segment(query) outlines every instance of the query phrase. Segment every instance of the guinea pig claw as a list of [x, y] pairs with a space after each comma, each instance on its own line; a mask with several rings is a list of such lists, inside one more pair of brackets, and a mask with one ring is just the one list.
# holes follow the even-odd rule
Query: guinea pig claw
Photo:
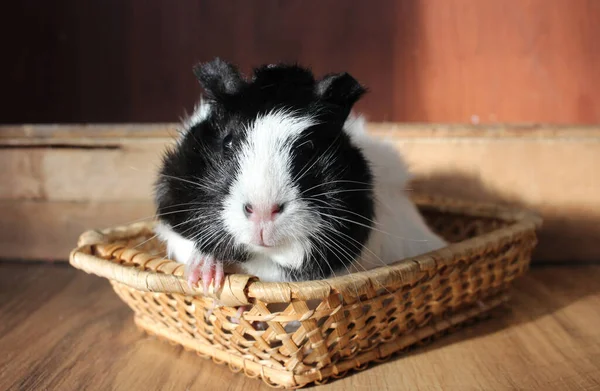
[[218, 261], [215, 265], [214, 284], [214, 290], [216, 291], [220, 290], [223, 285], [225, 277], [223, 263]]
[[188, 286], [193, 289], [194, 288], [198, 285], [198, 283], [201, 278], [201, 270], [197, 267], [192, 267], [194, 268], [190, 268], [190, 269], [187, 280]]
[[223, 285], [225, 277], [223, 263], [215, 260], [209, 257], [200, 257], [196, 259], [189, 265], [187, 281], [188, 285], [192, 288], [196, 288], [200, 280], [202, 281], [202, 286], [204, 294], [207, 295], [209, 290], [210, 285], [212, 282], [215, 291], [220, 290]]
[[223, 264], [207, 257], [204, 261], [202, 268], [202, 281], [204, 294], [207, 295], [210, 284], [213, 283], [213, 291], [218, 291], [222, 287], [224, 280], [224, 275]]
[[202, 269], [202, 278], [201, 276], [202, 282], [204, 296], [208, 294], [209, 287], [213, 279], [214, 275], [214, 270], [212, 265], [208, 264], [207, 266], [206, 262]]

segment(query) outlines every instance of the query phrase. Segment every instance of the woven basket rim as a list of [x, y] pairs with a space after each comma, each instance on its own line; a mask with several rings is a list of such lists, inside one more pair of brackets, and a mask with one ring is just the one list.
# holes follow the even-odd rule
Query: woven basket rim
[[[322, 299], [334, 292], [347, 292], [358, 296], [372, 288], [381, 288], [393, 283], [412, 283], [419, 280], [428, 270], [434, 270], [491, 243], [501, 243], [525, 231], [530, 231], [540, 227], [542, 223], [541, 217], [532, 211], [492, 203], [476, 202], [436, 196], [412, 194], [412, 198], [419, 207], [464, 214], [469, 216], [495, 218], [512, 224], [479, 236], [449, 245], [441, 249], [417, 256], [401, 260], [395, 263], [366, 271], [315, 281], [291, 282], [263, 282], [252, 276], [236, 274], [227, 276], [223, 288], [216, 293], [210, 288], [207, 296], [218, 300], [224, 305], [235, 306], [251, 304], [258, 300], [267, 303], [289, 302], [295, 299], [302, 300]], [[183, 277], [149, 270], [142, 270], [134, 266], [120, 264], [92, 255], [93, 246], [121, 239], [134, 237], [153, 228], [155, 221], [138, 223], [101, 230], [91, 230], [81, 234], [77, 247], [70, 253], [70, 264], [74, 267], [89, 273], [125, 284], [133, 288], [151, 292], [174, 293], [195, 296], [204, 296], [202, 290], [189, 287]]]

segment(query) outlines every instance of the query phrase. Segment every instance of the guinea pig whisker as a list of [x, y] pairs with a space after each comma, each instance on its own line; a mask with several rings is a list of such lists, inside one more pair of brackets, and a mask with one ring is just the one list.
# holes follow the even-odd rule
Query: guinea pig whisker
[[350, 180], [335, 180], [327, 182], [321, 183], [320, 183], [308, 189], [301, 192], [301, 194], [304, 194], [316, 188], [327, 185], [331, 184], [342, 183], [348, 183], [359, 184], [363, 185], [370, 186], [371, 184], [367, 182], [356, 181]]
[[[141, 246], [159, 236], [157, 235], [159, 234], [155, 234], [153, 235], [147, 239], [133, 247], [131, 248], [135, 249]], [[177, 224], [171, 227], [172, 228], [170, 229], [175, 228], [183, 224], [187, 223], [187, 221], [184, 221], [184, 222]]]
[[[362, 253], [362, 250], [366, 250], [371, 254], [378, 260], [380, 261], [382, 266], [388, 266], [381, 258], [365, 245], [362, 244], [355, 239], [346, 234], [339, 232], [335, 230], [330, 230], [330, 233], [337, 235], [342, 235], [346, 237], [346, 244], [351, 245]], [[365, 271], [369, 270], [358, 260], [360, 259], [355, 259], [354, 266], [357, 267], [359, 266]], [[391, 293], [385, 286], [381, 285], [381, 287], [389, 293]], [[350, 240], [351, 240], [356, 243], [351, 243]], [[344, 238], [340, 238], [340, 240], [344, 240]], [[373, 264], [372, 261], [368, 263]], [[340, 243], [343, 244], [344, 242]]]
[[313, 206], [313, 208], [323, 210], [327, 210], [331, 209], [333, 210], [340, 211], [354, 215], [360, 218], [366, 222], [367, 223], [371, 223], [375, 225], [381, 225], [380, 223], [374, 220], [368, 218], [360, 214], [346, 209], [333, 207], [329, 206], [322, 206], [316, 205], [318, 206]]
[[[351, 277], [352, 273], [345, 263], [343, 259], [334, 251], [330, 251], [330, 253], [334, 255], [337, 258], [347, 271]], [[320, 237], [320, 239], [324, 241], [327, 244], [331, 246], [334, 245], [335, 247], [335, 242], [326, 234]], [[359, 300], [360, 302], [360, 296], [358, 292], [358, 288], [356, 284], [356, 282], [354, 282], [354, 286], [356, 294], [356, 296]], [[327, 264], [328, 263], [329, 265], [329, 263], [326, 258], [325, 260]], [[340, 249], [339, 244], [336, 248]]]
[[343, 189], [330, 191], [314, 195], [311, 196], [314, 197], [329, 195], [333, 195], [343, 193], [353, 192], [362, 191], [371, 191], [373, 190], [369, 188], [366, 188], [362, 189]]
[[[350, 262], [351, 266], [358, 269], [359, 266], [362, 267], [365, 272], [367, 270], [364, 266], [357, 262], [358, 258], [353, 256], [346, 250], [344, 250], [344, 243], [337, 240], [336, 241], [334, 237], [328, 236], [327, 236], [330, 241], [330, 243], [335, 243], [337, 248], [344, 252], [348, 258]], [[352, 274], [348, 268], [347, 269], [350, 275], [351, 274]], [[329, 232], [332, 233], [336, 233], [338, 232], [332, 231]], [[349, 243], [347, 244], [351, 244], [353, 243]], [[361, 270], [356, 270], [359, 271]]]
[[306, 140], [306, 141], [296, 147], [297, 148], [299, 148], [307, 144], [313, 142], [310, 140]]
[[293, 180], [294, 183], [298, 182], [323, 156], [326, 156], [331, 147], [334, 146], [341, 135], [341, 133], [339, 133], [333, 141], [322, 154], [319, 155], [307, 169], [306, 167], [310, 163], [310, 159], [307, 163], [299, 172], [299, 173]]
[[329, 224], [320, 224], [318, 229], [313, 236], [317, 241], [321, 241], [323, 238], [328, 239], [333, 239], [327, 234], [330, 232], [336, 232], [335, 228], [333, 225]]
[[[200, 186], [201, 189], [210, 191], [214, 190], [208, 185], [205, 185], [199, 182], [195, 182], [182, 178], [162, 173], [161, 172], [160, 176], [177, 180], [191, 184], [195, 186]], [[142, 170], [138, 168], [132, 166], [128, 167], [134, 170], [151, 174], [155, 175], [155, 171], [146, 170]]]
[[317, 212], [319, 213], [323, 216], [324, 216], [341, 221], [345, 221], [354, 224], [362, 226], [379, 232], [402, 240], [420, 242], [426, 242], [429, 240], [425, 239], [415, 239], [407, 238], [391, 234], [391, 233], [381, 230], [375, 228], [350, 219], [346, 219], [341, 217], [328, 214], [321, 212]]
[[[120, 223], [120, 225], [127, 225], [147, 220], [156, 219], [156, 217], [162, 217], [160, 216], [167, 214], [165, 213], [162, 214], [154, 213], [150, 215], [136, 219], [125, 222]], [[191, 203], [184, 203], [166, 206], [162, 208], [165, 209], [169, 209], [182, 206], [189, 206], [194, 205], [205, 206], [208, 208], [209, 206], [203, 203], [193, 203], [189, 202]], [[194, 211], [198, 209], [200, 209], [205, 210], [202, 208], [195, 208], [193, 209], [176, 211], [179, 212], [190, 211]]]
[[[322, 155], [320, 155], [315, 158], [308, 161], [302, 168], [299, 172], [292, 180], [293, 183], [296, 183], [303, 178], [306, 173], [313, 166], [322, 158]], [[309, 168], [308, 166], [311, 162], [312, 160], [312, 163]]]
[[186, 203], [182, 203], [160, 207], [163, 209], [169, 209], [181, 206], [188, 206], [195, 205], [210, 206], [210, 205], [204, 202], [184, 202]]
[[228, 240], [231, 241], [231, 238], [228, 238], [228, 236], [223, 234], [223, 232], [217, 230], [217, 232], [212, 234], [211, 235], [211, 236], [204, 241], [205, 245], [209, 245], [214, 248], [218, 248]]
[[216, 234], [216, 231], [208, 228], [203, 229], [199, 229], [199, 227], [195, 226], [194, 227], [187, 230], [186, 233], [189, 231], [194, 230], [195, 234], [189, 238], [190, 241], [203, 243], [205, 245], [210, 243], [209, 241], [212, 237], [212, 236]]
[[[214, 240], [218, 237], [220, 231], [217, 229], [207, 225], [204, 229], [199, 229], [199, 232], [190, 239], [190, 240], [203, 243], [206, 246], [212, 244]], [[201, 228], [196, 226], [193, 228]]]
[[331, 209], [355, 215], [359, 217], [368, 222], [372, 223], [376, 225], [381, 225], [380, 223], [372, 219], [370, 219], [358, 213], [349, 210], [344, 208], [338, 208], [330, 205], [326, 201], [318, 199], [310, 198], [302, 198], [302, 200], [311, 200], [316, 202], [320, 202], [326, 205], [322, 206], [314, 206], [314, 208], [319, 209]]
[[[367, 271], [367, 269], [361, 264], [360, 264], [356, 258], [349, 256], [348, 257], [348, 258], [352, 267], [358, 269], [355, 271], [359, 272], [358, 266], [362, 267], [363, 271]], [[329, 243], [337, 243], [338, 248], [343, 247], [343, 244], [336, 241], [335, 240], [334, 238], [325, 236], [329, 239]], [[358, 302], [362, 304], [362, 301], [359, 294], [358, 289], [355, 281], [354, 284], [356, 295]], [[344, 265], [348, 273], [351, 278], [354, 275], [344, 263]], [[384, 289], [386, 289], [387, 290], [388, 289], [384, 287]]]
[[119, 224], [122, 225], [129, 225], [131, 224], [148, 220], [156, 219], [156, 217], [163, 217], [161, 216], [177, 213], [192, 211], [196, 211], [198, 209], [196, 208], [192, 209], [174, 211], [160, 214], [155, 213], [151, 215], [133, 220], [132, 220], [125, 222]]
[[204, 190], [213, 191], [208, 185], [205, 185], [199, 182], [196, 182], [182, 178], [165, 174], [161, 174], [161, 176], [172, 179], [181, 181], [182, 182], [190, 184], [200, 189]]
[[[342, 235], [344, 240], [348, 241], [348, 244], [353, 245], [356, 249], [360, 251], [365, 250], [369, 252], [376, 258], [380, 261], [383, 266], [387, 265], [386, 264], [381, 258], [365, 245], [361, 243], [357, 240], [346, 234], [332, 229], [330, 229], [330, 232], [335, 234], [338, 235]], [[349, 242], [350, 240], [355, 243], [353, 243]]]
[[[310, 257], [310, 251], [315, 250], [319, 253], [323, 259], [324, 257], [317, 247], [311, 247], [309, 251], [306, 252], [306, 258]], [[321, 265], [320, 262], [316, 262], [321, 272], [321, 274], [322, 278], [326, 278], [326, 274]], [[294, 240], [298, 242], [299, 242], [297, 236], [292, 233], [291, 235]], [[305, 229], [307, 228], [304, 224], [300, 224], [298, 225]]]
[[186, 209], [173, 211], [162, 213], [156, 214], [156, 216], [161, 217], [168, 215], [177, 214], [175, 213], [191, 212], [198, 211], [199, 208], [192, 208], [190, 209]]
[[[184, 223], [192, 223], [196, 222], [197, 224], [192, 225], [191, 227], [185, 230], [182, 234], [182, 235], [186, 235], [189, 231], [194, 230], [198, 230], [198, 233], [188, 239], [193, 241], [194, 240], [203, 235], [209, 230], [215, 230], [215, 228], [213, 228], [208, 224], [202, 224], [206, 217], [202, 216], [198, 216], [193, 219], [183, 222]], [[204, 226], [204, 229], [201, 228]]]
[[[330, 270], [331, 272], [330, 276], [332, 276], [337, 277], [335, 272], [331, 266], [327, 258], [323, 252], [321, 250], [318, 244], [319, 243], [323, 243], [320, 241], [316, 241], [317, 245], [313, 247], [311, 247], [311, 250], [313, 250], [317, 251]], [[314, 233], [311, 235], [314, 239], [318, 239], [316, 234], [321, 232], [320, 227], [315, 230], [311, 231]], [[326, 275], [324, 271], [321, 267], [321, 271], [323, 272], [323, 278], [327, 278], [327, 273]]]
[[[332, 247], [334, 247], [338, 249], [342, 254], [340, 255], [343, 255], [344, 250], [333, 242], [331, 238], [325, 233], [323, 233], [323, 235], [319, 237], [324, 243]], [[328, 252], [335, 256], [346, 269], [348, 272], [348, 274], [351, 274], [350, 270], [349, 270], [344, 261], [338, 254], [336, 251], [331, 251], [331, 247]], [[324, 258], [327, 263], [329, 264], [327, 258]], [[335, 277], [335, 273], [332, 268], [332, 272]], [[348, 256], [348, 254], [346, 251], [345, 255]]]
[[[343, 242], [337, 241], [334, 237], [328, 236], [329, 239], [337, 244], [338, 244], [338, 248], [346, 254], [353, 264], [356, 260], [356, 257], [351, 255], [347, 249], [343, 246]], [[359, 251], [359, 256], [362, 249], [362, 246], [357, 246], [351, 243], [348, 244], [350, 244]], [[338, 232], [332, 229], [331, 229], [327, 232], [337, 234]]]
[[[331, 270], [331, 272], [334, 277], [336, 276], [335, 273], [325, 258], [325, 257], [320, 249], [316, 248], [315, 249], [321, 258], [325, 260], [323, 261], [326, 262]], [[320, 263], [321, 262], [316, 262], [321, 272], [322, 279], [323, 278], [327, 278], [327, 275], [324, 270]]]
[[[350, 264], [353, 264], [355, 261], [355, 257], [350, 253], [348, 249], [347, 249], [333, 237], [325, 235], [329, 240], [329, 243], [334, 245], [341, 253]], [[350, 270], [345, 263], [342, 262], [349, 274], [351, 274]]]
[[[325, 263], [331, 272], [332, 273], [328, 275], [330, 276], [337, 277], [329, 261], [323, 252], [319, 247], [315, 247], [315, 250], [320, 254], [321, 258]], [[323, 278], [327, 278], [328, 276], [323, 269], [319, 263], [317, 262], [321, 271], [323, 274]]]
[[225, 235], [222, 235], [219, 240], [218, 240], [214, 246], [216, 248], [220, 248], [220, 246], [224, 246], [225, 244], [230, 245], [232, 238]]

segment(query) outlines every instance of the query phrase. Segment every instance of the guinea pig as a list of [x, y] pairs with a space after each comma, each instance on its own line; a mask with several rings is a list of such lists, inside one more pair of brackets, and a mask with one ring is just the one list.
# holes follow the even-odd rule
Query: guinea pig
[[401, 158], [391, 144], [366, 134], [364, 118], [352, 114], [353, 106], [367, 90], [348, 73], [330, 74], [316, 80], [311, 70], [295, 65], [266, 65], [255, 69], [251, 78], [245, 78], [234, 65], [216, 59], [193, 68], [205, 94], [192, 115], [184, 121], [177, 143], [165, 153], [156, 184], [155, 198], [158, 218], [157, 235], [166, 242], [168, 256], [187, 265], [187, 282], [195, 287], [201, 279], [205, 291], [212, 282], [215, 290], [220, 288], [226, 271], [250, 274], [264, 281], [297, 281], [321, 279], [380, 266], [443, 247], [446, 243], [431, 231], [404, 191], [409, 175]]

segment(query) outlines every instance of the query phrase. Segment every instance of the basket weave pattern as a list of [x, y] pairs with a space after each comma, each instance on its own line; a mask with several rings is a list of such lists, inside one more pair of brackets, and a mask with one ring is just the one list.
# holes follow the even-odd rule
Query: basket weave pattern
[[[148, 332], [176, 343], [252, 377], [259, 377], [272, 386], [294, 388], [343, 376], [348, 370], [365, 368], [370, 362], [379, 361], [420, 341], [480, 315], [506, 300], [510, 282], [527, 270], [536, 239], [535, 228], [541, 223], [537, 217], [526, 212], [438, 199], [419, 199], [418, 203], [430, 226], [453, 244], [443, 249], [381, 268], [327, 280], [296, 283], [263, 283], [250, 276], [228, 275], [223, 289], [205, 296], [187, 286], [183, 277], [184, 266], [164, 258], [164, 247], [153, 236], [151, 223], [141, 223], [109, 230], [86, 232], [80, 239], [79, 247], [71, 253], [71, 264], [87, 272], [109, 278], [115, 291], [135, 312], [135, 323]], [[249, 305], [250, 309], [237, 324], [232, 321], [238, 305]], [[214, 308], [215, 297], [228, 306]], [[257, 321], [267, 326], [256, 328]]]

